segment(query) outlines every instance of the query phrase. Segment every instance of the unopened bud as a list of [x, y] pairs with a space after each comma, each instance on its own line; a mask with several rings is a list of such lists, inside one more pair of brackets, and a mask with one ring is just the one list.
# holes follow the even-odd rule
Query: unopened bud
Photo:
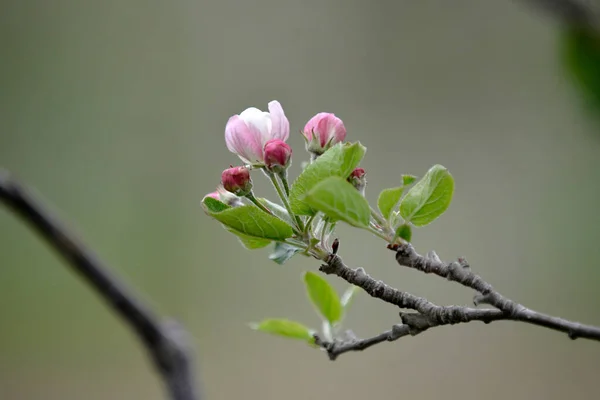
[[236, 195], [241, 197], [245, 196], [251, 192], [252, 186], [252, 181], [250, 177], [250, 172], [248, 168], [241, 166], [229, 168], [223, 171], [221, 180], [223, 185], [224, 189]]
[[308, 121], [304, 128], [303, 133], [306, 143], [306, 150], [318, 157], [332, 146], [345, 140], [346, 135], [346, 129], [341, 119], [340, 119], [331, 113], [325, 113], [324, 112], [316, 115]]
[[366, 179], [366, 174], [364, 168], [357, 168], [352, 171], [351, 175], [347, 179], [349, 183], [351, 183], [364, 197], [367, 182]]
[[292, 150], [290, 146], [282, 140], [276, 139], [272, 139], [265, 144], [264, 151], [264, 161], [266, 169], [272, 172], [279, 173], [285, 171], [291, 163]]

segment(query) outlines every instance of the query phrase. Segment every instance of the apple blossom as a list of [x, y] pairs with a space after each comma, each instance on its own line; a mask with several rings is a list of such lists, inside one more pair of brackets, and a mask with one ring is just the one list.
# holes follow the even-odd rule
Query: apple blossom
[[227, 147], [230, 151], [236, 154], [245, 162], [254, 165], [260, 165], [264, 164], [264, 147], [269, 140], [278, 139], [285, 142], [289, 136], [289, 122], [279, 102], [275, 100], [268, 103], [269, 112], [265, 112], [253, 107], [248, 108], [238, 115], [232, 116], [228, 121], [225, 130], [225, 139]]

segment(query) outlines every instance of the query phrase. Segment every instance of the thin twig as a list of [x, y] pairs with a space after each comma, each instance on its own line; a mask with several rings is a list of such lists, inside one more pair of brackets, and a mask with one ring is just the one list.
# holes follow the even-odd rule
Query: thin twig
[[49, 245], [61, 255], [71, 269], [82, 277], [90, 286], [130, 327], [144, 344], [164, 381], [171, 400], [196, 400], [200, 398], [196, 385], [193, 371], [192, 352], [185, 330], [176, 322], [169, 320], [160, 320], [127, 288], [111, 273], [109, 268], [87, 248], [35, 198], [26, 188], [11, 177], [7, 171], [0, 170], [0, 201], [18, 215], [46, 240]]
[[349, 339], [343, 340], [337, 339], [332, 342], [325, 341], [317, 334], [314, 335], [315, 343], [327, 352], [330, 360], [334, 361], [341, 354], [352, 351], [362, 351], [370, 347], [383, 342], [392, 342], [406, 336], [415, 336], [425, 331], [439, 325], [428, 317], [419, 313], [402, 313], [401, 311], [400, 316], [403, 322], [402, 324], [396, 324], [389, 330], [372, 337], [365, 339], [358, 339], [351, 334]]
[[354, 339], [343, 341], [337, 341], [329, 342], [325, 341], [318, 335], [314, 334], [315, 344], [327, 351], [330, 360], [334, 361], [341, 354], [352, 351], [362, 351], [372, 346], [386, 341], [391, 342], [399, 339], [400, 338], [411, 334], [411, 330], [409, 325], [401, 324], [396, 324], [391, 329], [373, 337], [365, 339]]

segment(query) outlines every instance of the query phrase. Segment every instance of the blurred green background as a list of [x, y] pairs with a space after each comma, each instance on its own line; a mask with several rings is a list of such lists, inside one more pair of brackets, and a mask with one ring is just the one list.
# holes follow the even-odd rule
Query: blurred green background
[[[436, 399], [530, 399], [597, 398], [600, 345], [524, 324], [506, 322], [441, 328], [329, 362], [324, 354], [298, 343], [250, 331], [245, 323], [268, 317], [288, 317], [318, 328], [320, 322], [305, 297], [301, 272], [319, 267], [314, 260], [296, 257], [282, 268], [267, 259], [268, 250], [247, 251], [200, 210], [200, 199], [217, 185], [222, 169], [238, 160], [224, 146], [223, 133], [227, 118], [252, 105], [263, 109], [272, 98], [281, 101], [295, 133], [318, 111], [335, 112], [346, 123], [349, 138], [367, 145], [368, 198], [373, 202], [382, 188], [397, 185], [400, 173], [422, 174], [435, 162], [447, 166], [456, 178], [456, 194], [450, 209], [437, 223], [414, 232], [414, 244], [421, 253], [434, 248], [445, 260], [465, 255], [475, 269], [508, 296], [540, 311], [599, 325], [600, 217], [597, 210], [600, 197], [600, 129], [560, 65], [558, 24], [512, 1], [361, 1], [357, 0], [157, 1], [3, 0], [0, 7], [0, 163], [30, 184], [119, 274], [160, 312], [180, 319], [193, 335], [203, 392], [206, 399], [361, 399], [369, 397]], [[65, 267], [45, 245], [5, 209], [0, 209], [0, 399], [162, 399], [163, 389], [140, 346], [125, 326]], [[365, 233], [342, 227], [340, 253], [350, 265], [364, 267], [377, 278], [439, 303], [469, 305], [472, 293], [440, 279], [399, 268], [381, 242]], [[372, 336], [398, 322], [396, 309], [360, 294], [347, 321], [358, 336]], [[300, 134], [291, 135], [296, 160], [291, 173], [295, 176], [305, 155]], [[259, 195], [273, 195], [265, 181], [256, 178]], [[342, 291], [341, 281], [330, 279]]]

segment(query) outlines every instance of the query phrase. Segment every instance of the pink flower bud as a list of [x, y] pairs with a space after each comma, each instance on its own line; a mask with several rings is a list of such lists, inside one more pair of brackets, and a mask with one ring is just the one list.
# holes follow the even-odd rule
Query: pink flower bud
[[245, 196], [251, 192], [252, 186], [252, 181], [250, 177], [250, 172], [248, 168], [241, 166], [237, 167], [231, 167], [223, 171], [221, 179], [224, 189], [238, 196]]
[[288, 144], [281, 140], [277, 139], [273, 139], [266, 143], [264, 149], [264, 162], [267, 170], [274, 172], [281, 172], [287, 169], [291, 162], [292, 149]]
[[366, 174], [364, 168], [357, 168], [352, 171], [351, 175], [347, 179], [349, 183], [351, 183], [364, 197], [367, 180], [366, 182]]
[[277, 101], [271, 101], [268, 105], [269, 112], [265, 112], [253, 107], [244, 110], [241, 114], [232, 116], [228, 121], [225, 130], [225, 139], [227, 147], [230, 151], [238, 155], [244, 162], [255, 165], [264, 163], [264, 146], [269, 140], [276, 139], [286, 141], [289, 136], [289, 122], [285, 115], [280, 103]]
[[346, 135], [346, 129], [341, 119], [337, 118], [334, 114], [322, 112], [316, 115], [308, 121], [304, 128], [303, 133], [306, 140], [306, 147], [308, 151], [317, 155], [323, 154], [328, 149], [332, 146], [345, 140]]

